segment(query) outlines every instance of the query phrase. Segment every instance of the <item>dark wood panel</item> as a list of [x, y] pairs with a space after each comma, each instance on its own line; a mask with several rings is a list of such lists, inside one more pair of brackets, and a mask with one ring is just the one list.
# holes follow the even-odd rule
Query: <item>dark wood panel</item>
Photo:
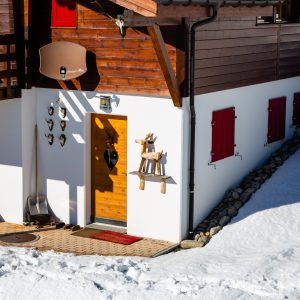
[[273, 60], [277, 58], [277, 51], [272, 51], [268, 52], [258, 53], [253, 54], [239, 55], [235, 55], [222, 57], [199, 59], [195, 62], [196, 69], [201, 68], [203, 68], [221, 66], [239, 64], [253, 62], [265, 61], [266, 60], [273, 59]]
[[220, 91], [221, 90], [243, 87], [243, 86], [252, 85], [269, 81], [277, 80], [275, 74], [271, 74], [273, 75], [264, 75], [264, 77], [260, 77], [250, 78], [242, 80], [234, 81], [228, 83], [218, 84], [206, 86], [197, 87], [195, 90], [195, 94], [202, 94]]
[[300, 47], [297, 49], [286, 50], [282, 50], [278, 53], [280, 53], [280, 59], [288, 58], [293, 57], [299, 57], [300, 55]]
[[297, 26], [281, 26], [281, 33], [282, 35], [291, 34], [300, 34], [300, 27], [299, 25]]
[[298, 76], [300, 68], [300, 24], [274, 24], [263, 26], [255, 26], [255, 19], [244, 19], [236, 17], [232, 18], [222, 19], [202, 27], [197, 31], [195, 72], [196, 88], [195, 93], [205, 93], [219, 91], [225, 89], [240, 87], [251, 84], [255, 84], [292, 76]]
[[[196, 40], [212, 40], [241, 38], [245, 38], [245, 29], [240, 29], [236, 28], [238, 29], [225, 30], [227, 29], [217, 30], [201, 30], [197, 31], [196, 36]], [[275, 36], [277, 35], [278, 27], [271, 27], [267, 28], [263, 27], [257, 27], [253, 28], [247, 28], [246, 36], [247, 38], [252, 37], [258, 37]]]
[[249, 37], [235, 39], [231, 39], [209, 40], [204, 40], [196, 41], [196, 50], [207, 50], [221, 48], [221, 49], [231, 47], [251, 46], [256, 45], [261, 45], [272, 44], [277, 43], [277, 36], [267, 36], [263, 37]]
[[268, 59], [270, 60], [266, 60], [257, 62], [253, 62], [237, 64], [207, 68], [201, 68], [197, 69], [195, 74], [195, 78], [200, 80], [201, 81], [207, 77], [223, 75], [227, 74], [230, 76], [234, 74], [234, 73], [238, 73], [238, 76], [240, 76], [240, 73], [248, 73], [253, 70], [262, 70], [271, 68], [276, 69], [276, 60]]
[[280, 43], [279, 48], [279, 50], [284, 50], [299, 49], [300, 47], [300, 41], [293, 41], [295, 42], [290, 42]]
[[271, 76], [276, 73], [275, 72], [275, 68], [271, 66], [270, 68], [261, 69], [248, 71], [249, 72], [239, 72], [231, 74], [227, 74], [215, 76], [204, 78], [199, 79], [196, 84], [196, 88], [198, 87], [212, 85], [225, 83], [236, 82], [234, 81], [249, 79], [258, 78], [262, 76]]
[[281, 33], [280, 41], [281, 43], [288, 42], [298, 42], [300, 39], [300, 33], [298, 34], [294, 34], [282, 35]]
[[277, 51], [277, 43], [273, 43], [275, 44], [267, 44], [247, 46], [239, 47], [233, 47], [225, 48], [213, 49], [197, 50], [195, 55], [197, 60], [198, 59], [215, 58], [232, 56], [232, 57], [240, 55], [254, 54], [261, 53], [265, 53], [275, 51]]

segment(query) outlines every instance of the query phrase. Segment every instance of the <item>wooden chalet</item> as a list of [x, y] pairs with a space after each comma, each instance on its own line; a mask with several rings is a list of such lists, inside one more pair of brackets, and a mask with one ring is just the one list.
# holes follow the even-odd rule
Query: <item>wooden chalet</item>
[[[20, 151], [21, 163], [17, 164], [23, 171], [20, 181], [22, 188], [19, 211], [17, 216], [13, 209], [3, 213], [3, 218], [15, 222], [23, 220], [23, 211], [34, 180], [24, 176], [31, 171], [32, 150], [25, 140], [32, 138], [34, 124], [38, 123], [41, 163], [40, 180], [54, 214], [63, 221], [85, 225], [92, 221], [105, 222], [125, 226], [131, 234], [177, 241], [187, 236], [221, 199], [223, 194], [238, 183], [244, 175], [256, 166], [286, 138], [292, 135], [293, 127], [298, 125], [296, 119], [300, 87], [300, 5], [298, 0], [45, 0], [0, 0], [0, 100], [8, 100], [0, 103], [0, 126], [9, 126], [1, 121], [1, 111], [5, 115], [10, 103], [19, 107], [18, 116], [23, 115], [19, 126], [22, 142]], [[40, 49], [48, 44], [62, 41], [82, 45], [86, 50], [86, 72], [79, 77], [69, 80], [51, 79], [40, 72]], [[138, 172], [140, 155], [134, 143], [135, 138], [142, 138], [149, 132], [153, 132], [157, 139], [154, 151], [164, 149], [161, 176], [153, 177]], [[108, 170], [101, 156], [107, 149], [107, 140], [111, 140], [109, 148], [118, 153], [116, 166]], [[0, 178], [7, 170], [9, 159], [2, 161], [0, 152]], [[104, 109], [99, 102], [109, 97], [109, 106]], [[54, 122], [54, 131], [48, 129], [49, 118]], [[62, 120], [66, 122], [66, 131], [58, 128]], [[59, 144], [62, 133], [66, 139], [63, 148]], [[46, 114], [48, 107], [53, 107], [54, 116]], [[166, 184], [162, 194], [156, 186]], [[73, 54], [67, 50], [60, 55], [66, 57]], [[54, 140], [53, 146], [48, 145], [51, 133]], [[11, 196], [8, 191], [3, 191], [2, 196]], [[61, 115], [62, 108], [67, 110], [66, 116]], [[270, 100], [281, 99], [278, 105]], [[278, 113], [269, 115], [272, 109]], [[0, 136], [6, 133], [0, 130]]]

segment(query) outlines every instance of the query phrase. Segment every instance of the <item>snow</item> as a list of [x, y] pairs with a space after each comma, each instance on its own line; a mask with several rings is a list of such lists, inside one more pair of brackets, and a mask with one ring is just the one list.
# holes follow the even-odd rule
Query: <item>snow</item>
[[79, 256], [50, 252], [40, 252], [28, 249], [0, 247], [0, 299], [44, 299], [73, 299], [203, 299], [207, 300], [212, 299], [300, 299], [300, 151], [298, 151], [258, 190], [229, 225], [216, 235], [206, 247], [176, 252], [153, 259], [130, 257]]

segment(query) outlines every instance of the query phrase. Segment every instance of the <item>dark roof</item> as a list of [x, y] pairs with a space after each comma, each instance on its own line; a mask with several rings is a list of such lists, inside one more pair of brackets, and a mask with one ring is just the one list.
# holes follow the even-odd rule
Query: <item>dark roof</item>
[[196, 4], [204, 6], [209, 5], [215, 5], [219, 3], [220, 1], [222, 6], [250, 6], [259, 5], [257, 6], [275, 5], [281, 3], [282, 3], [286, 0], [156, 0], [157, 3], [160, 4], [168, 5], [173, 4], [181, 4], [185, 5]]

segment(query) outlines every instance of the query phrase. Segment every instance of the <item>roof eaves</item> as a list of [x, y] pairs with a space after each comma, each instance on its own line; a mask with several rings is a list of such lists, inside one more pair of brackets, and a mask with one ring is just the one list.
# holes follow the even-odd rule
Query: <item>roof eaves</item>
[[174, 4], [183, 5], [191, 5], [189, 4], [205, 6], [210, 5], [216, 5], [220, 3], [222, 7], [223, 6], [261, 6], [274, 5], [279, 4], [284, 2], [286, 0], [157, 0], [155, 1], [159, 4], [168, 5]]

